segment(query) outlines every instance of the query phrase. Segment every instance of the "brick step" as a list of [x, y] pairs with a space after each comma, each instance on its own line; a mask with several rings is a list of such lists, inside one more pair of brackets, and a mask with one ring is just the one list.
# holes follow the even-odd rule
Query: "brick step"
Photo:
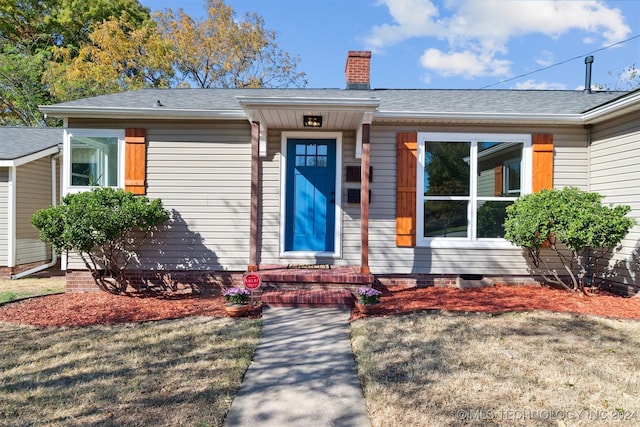
[[351, 292], [346, 289], [309, 289], [305, 290], [295, 289], [278, 289], [276, 290], [264, 290], [261, 297], [262, 303], [270, 306], [307, 308], [312, 307], [352, 307], [354, 303], [354, 298]]

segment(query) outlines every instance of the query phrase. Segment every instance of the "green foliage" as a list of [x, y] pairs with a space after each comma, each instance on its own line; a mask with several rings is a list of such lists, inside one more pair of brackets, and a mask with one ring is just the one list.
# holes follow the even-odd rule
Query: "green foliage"
[[32, 224], [39, 230], [41, 240], [49, 242], [57, 253], [65, 251], [75, 251], [80, 255], [99, 286], [106, 291], [117, 293], [125, 291], [127, 286], [123, 273], [136, 254], [136, 250], [140, 247], [149, 233], [155, 228], [169, 219], [170, 213], [163, 207], [160, 199], [150, 200], [143, 196], [137, 196], [123, 190], [105, 187], [86, 192], [70, 194], [64, 197], [60, 205], [39, 210], [32, 216]]
[[[567, 187], [561, 190], [545, 190], [518, 198], [507, 210], [507, 217], [505, 221], [505, 238], [514, 244], [524, 248], [532, 259], [534, 264], [548, 281], [572, 290], [580, 290], [586, 293], [585, 285], [587, 277], [597, 280], [599, 265], [623, 239], [636, 221], [626, 216], [630, 211], [630, 206], [607, 206], [602, 204], [602, 196], [597, 193], [583, 191], [573, 187]], [[567, 283], [557, 271], [552, 268], [546, 256], [541, 250], [545, 246], [549, 248], [561, 262], [572, 283]]]

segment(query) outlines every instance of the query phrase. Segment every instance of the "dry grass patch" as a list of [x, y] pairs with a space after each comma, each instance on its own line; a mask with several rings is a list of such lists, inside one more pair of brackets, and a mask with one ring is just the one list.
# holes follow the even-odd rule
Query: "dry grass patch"
[[76, 328], [39, 328], [0, 323], [0, 425], [65, 426], [85, 426], [90, 425], [113, 426], [131, 425], [176, 426], [181, 425], [220, 426], [240, 385], [258, 341], [261, 320], [202, 317], [192, 317], [178, 320]]
[[545, 312], [514, 313], [497, 315], [440, 312], [362, 319], [352, 324], [352, 343], [373, 426], [393, 426], [516, 425], [537, 426], [640, 425], [640, 322]]
[[0, 304], [28, 297], [58, 293], [65, 291], [65, 276], [58, 277], [42, 278], [25, 278], [14, 280], [5, 279], [0, 281]]

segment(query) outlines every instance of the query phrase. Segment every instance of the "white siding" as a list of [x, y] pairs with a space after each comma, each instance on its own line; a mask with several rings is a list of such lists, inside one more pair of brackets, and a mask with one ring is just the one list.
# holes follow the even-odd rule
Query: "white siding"
[[395, 126], [377, 126], [372, 128], [371, 141], [371, 161], [374, 171], [374, 180], [371, 187], [373, 193], [370, 214], [370, 266], [373, 274], [408, 274], [412, 273], [429, 274], [476, 274], [499, 275], [527, 275], [530, 271], [521, 249], [455, 249], [451, 248], [395, 247], [395, 225], [396, 136], [397, 132], [443, 132], [526, 133], [554, 133], [555, 151], [554, 184], [559, 187], [570, 185], [586, 188], [587, 178], [587, 144], [586, 132], [582, 129], [556, 128], [536, 128], [530, 129], [489, 127], [451, 128], [446, 127], [432, 128], [402, 128]]
[[640, 280], [640, 274], [638, 262], [640, 255], [640, 188], [638, 184], [640, 180], [640, 114], [636, 113], [614, 121], [594, 127], [592, 134], [592, 141], [590, 153], [591, 174], [590, 179], [590, 190], [602, 194], [605, 203], [629, 205], [632, 209], [629, 215], [639, 222], [625, 238], [620, 249], [615, 251], [611, 264], [617, 266], [616, 273], [612, 280], [622, 284], [633, 284], [637, 287]]
[[9, 185], [8, 180], [9, 172], [9, 168], [3, 167], [0, 170], [0, 266], [8, 266], [8, 220], [9, 198]]
[[16, 180], [16, 265], [38, 262], [45, 262], [51, 259], [50, 246], [38, 239], [38, 231], [31, 223], [31, 218], [37, 210], [49, 207], [52, 203], [52, 183], [51, 160], [47, 157], [17, 167]]

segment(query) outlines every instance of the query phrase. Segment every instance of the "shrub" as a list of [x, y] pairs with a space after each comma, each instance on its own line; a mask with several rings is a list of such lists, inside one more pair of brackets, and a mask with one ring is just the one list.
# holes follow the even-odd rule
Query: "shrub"
[[[561, 190], [543, 190], [538, 193], [522, 196], [507, 208], [507, 216], [505, 222], [505, 239], [516, 245], [523, 247], [539, 273], [549, 283], [559, 285], [565, 289], [586, 292], [585, 285], [587, 281], [595, 282], [599, 277], [598, 268], [602, 261], [608, 258], [613, 250], [623, 239], [635, 223], [634, 219], [625, 216], [630, 210], [630, 206], [606, 206], [601, 203], [602, 196], [597, 193], [583, 191], [573, 187], [567, 187]], [[559, 273], [547, 257], [549, 251], [541, 251], [546, 246], [561, 263], [564, 269], [563, 274]]]
[[33, 216], [31, 222], [39, 231], [41, 240], [51, 243], [53, 249], [59, 254], [65, 251], [73, 251], [78, 253], [91, 273], [97, 285], [103, 290], [117, 294], [125, 291], [127, 286], [124, 273], [128, 265], [136, 256], [136, 251], [155, 227], [169, 219], [170, 213], [163, 207], [160, 199], [150, 201], [147, 197], [134, 195], [121, 189], [105, 187], [86, 192], [70, 194], [63, 198], [61, 204], [37, 211]]

